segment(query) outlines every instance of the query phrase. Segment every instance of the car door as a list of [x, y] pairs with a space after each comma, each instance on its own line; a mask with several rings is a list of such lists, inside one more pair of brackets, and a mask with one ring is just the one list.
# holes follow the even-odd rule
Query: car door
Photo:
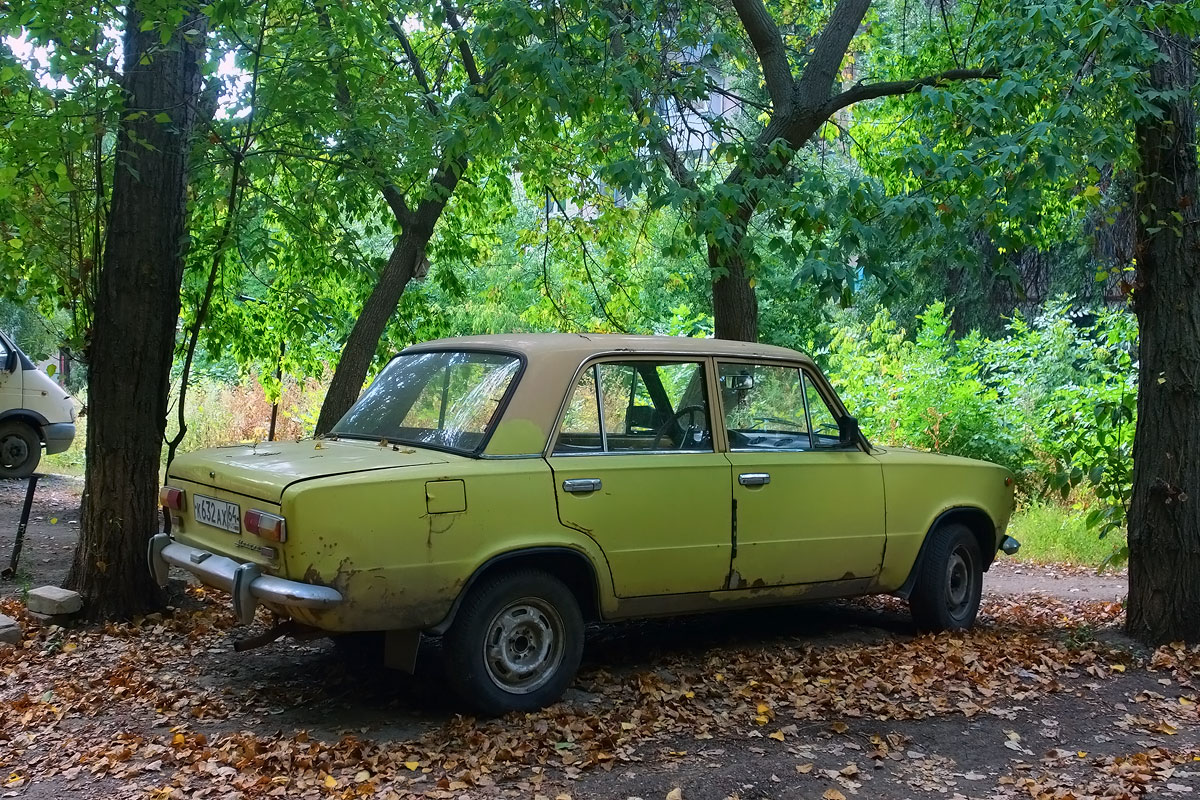
[[885, 542], [884, 492], [881, 463], [855, 446], [839, 445], [837, 418], [821, 391], [833, 392], [799, 365], [724, 361], [718, 365], [722, 409], [730, 453], [735, 522], [735, 552], [732, 562], [731, 588], [798, 584], [868, 578], [879, 573]]
[[679, 594], [719, 590], [726, 585], [731, 554], [731, 493], [727, 459], [714, 448], [711, 432], [707, 361], [661, 358], [606, 360], [586, 366], [567, 403], [549, 456], [562, 524], [591, 536], [606, 553], [617, 597]]
[[24, 407], [22, 366], [14, 344], [10, 343], [5, 335], [0, 335], [0, 413]]

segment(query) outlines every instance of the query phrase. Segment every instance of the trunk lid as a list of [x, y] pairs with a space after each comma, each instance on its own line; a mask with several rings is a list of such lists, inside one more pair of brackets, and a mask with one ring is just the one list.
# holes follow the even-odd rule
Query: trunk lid
[[286, 488], [295, 483], [319, 477], [438, 463], [448, 463], [453, 457], [439, 452], [402, 445], [382, 446], [379, 442], [358, 440], [307, 440], [299, 442], [261, 442], [256, 444], [211, 448], [178, 456], [170, 466], [168, 479], [184, 480], [202, 486], [261, 500], [278, 505]]

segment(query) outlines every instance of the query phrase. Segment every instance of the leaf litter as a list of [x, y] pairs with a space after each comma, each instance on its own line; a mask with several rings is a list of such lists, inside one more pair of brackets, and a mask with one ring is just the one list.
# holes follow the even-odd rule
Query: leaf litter
[[[220, 596], [192, 588], [195, 607], [124, 624], [74, 630], [39, 626], [14, 599], [0, 601], [0, 611], [22, 619], [26, 634], [20, 646], [0, 650], [0, 789], [16, 790], [35, 781], [83, 782], [117, 778], [125, 795], [159, 798], [225, 797], [456, 798], [465, 794], [526, 796], [590, 770], [688, 757], [686, 749], [652, 752], [654, 743], [692, 739], [705, 759], [724, 751], [703, 745], [715, 737], [758, 739], [764, 746], [787, 747], [819, 730], [840, 739], [871, 722], [985, 714], [1006, 717], [1013, 705], [1063, 691], [1069, 679], [1103, 679], [1141, 665], [1170, 676], [1172, 692], [1139, 694], [1123, 724], [1160, 737], [1195, 723], [1200, 700], [1190, 682], [1200, 666], [1200, 648], [1171, 645], [1156, 650], [1146, 663], [1091, 636], [1070, 635], [1119, 625], [1120, 604], [1021, 597], [988, 602], [976, 631], [853, 644], [772, 641], [764, 644], [714, 646], [699, 654], [667, 654], [649, 668], [621, 672], [603, 668], [585, 669], [578, 681], [597, 701], [585, 705], [562, 703], [540, 712], [487, 721], [456, 715], [427, 733], [404, 741], [375, 740], [355, 734], [321, 738], [303, 730], [204, 732], [203, 724], [261, 715], [263, 707], [257, 693], [216, 688], [200, 679], [203, 654], [225, 647], [235, 621]], [[1183, 796], [1190, 787], [1176, 778], [1193, 753], [1154, 748], [1135, 754], [1088, 759], [1072, 751], [1061, 757], [1071, 764], [1086, 763], [1095, 773], [1082, 784], [1048, 762], [1000, 778], [996, 789], [1041, 799], [1146, 793], [1151, 785]], [[950, 770], [949, 760], [919, 752], [899, 738], [874, 736], [867, 764], [900, 757], [913, 770]], [[798, 762], [795, 775], [836, 782], [825, 797], [858, 793], [865, 769], [852, 760], [833, 771]], [[1007, 740], [1014, 757], [1030, 757], [1034, 750], [1018, 737]], [[893, 600], [875, 598], [860, 604], [895, 611]], [[919, 788], [931, 780], [915, 773], [909, 784]], [[987, 775], [966, 772], [964, 779], [982, 782]]]

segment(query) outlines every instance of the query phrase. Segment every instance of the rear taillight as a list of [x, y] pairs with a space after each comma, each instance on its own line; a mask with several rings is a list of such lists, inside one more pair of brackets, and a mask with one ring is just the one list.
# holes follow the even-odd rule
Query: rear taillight
[[161, 506], [170, 510], [182, 511], [184, 504], [184, 491], [178, 488], [167, 486], [163, 486], [160, 490], [159, 498]]
[[244, 522], [247, 531], [263, 538], [282, 543], [286, 541], [286, 523], [283, 517], [252, 509], [246, 512]]

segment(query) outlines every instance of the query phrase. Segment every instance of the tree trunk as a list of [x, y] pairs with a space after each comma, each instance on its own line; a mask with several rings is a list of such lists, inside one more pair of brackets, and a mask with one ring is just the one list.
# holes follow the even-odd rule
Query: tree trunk
[[146, 567], [146, 545], [158, 526], [157, 491], [186, 242], [186, 197], [190, 143], [201, 82], [200, 61], [204, 44], [205, 17], [191, 9], [165, 47], [161, 43], [158, 25], [141, 31], [144, 16], [140, 2], [131, 2], [126, 10], [124, 84], [126, 102], [119, 131], [106, 244], [89, 347], [87, 463], [80, 538], [66, 584], [82, 594], [90, 618], [123, 618], [160, 608], [163, 596]]
[[708, 260], [711, 274], [715, 331], [716, 338], [755, 342], [758, 338], [758, 304], [754, 289], [751, 285], [744, 258], [736, 247], [726, 247], [710, 242], [708, 246]]
[[380, 340], [408, 284], [414, 276], [423, 258], [430, 235], [422, 230], [408, 230], [400, 236], [374, 289], [365, 303], [358, 319], [345, 343], [320, 412], [315, 431], [317, 435], [325, 434], [335, 425], [358, 398]]
[[1132, 636], [1150, 645], [1177, 640], [1200, 641], [1200, 238], [1197, 234], [1196, 203], [1200, 193], [1197, 170], [1196, 125], [1193, 95], [1195, 80], [1191, 40], [1158, 30], [1155, 35], [1162, 59], [1149, 70], [1149, 88], [1170, 98], [1154, 101], [1163, 115], [1157, 119], [1147, 116], [1137, 125], [1136, 136], [1141, 163], [1141, 191], [1137, 193], [1137, 282], [1133, 300], [1139, 323], [1140, 373], [1132, 500], [1129, 515], [1129, 598], [1126, 627]]

